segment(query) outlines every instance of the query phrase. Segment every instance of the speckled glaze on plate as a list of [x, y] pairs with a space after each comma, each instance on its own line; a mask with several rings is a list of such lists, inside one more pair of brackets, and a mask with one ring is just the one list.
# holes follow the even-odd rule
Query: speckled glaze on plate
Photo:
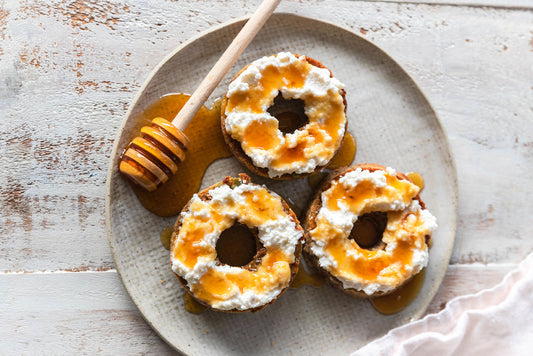
[[[318, 289], [308, 286], [287, 291], [274, 304], [255, 314], [229, 314], [210, 311], [197, 315], [186, 312], [182, 298], [184, 291], [170, 269], [169, 252], [161, 246], [159, 234], [164, 228], [174, 223], [175, 219], [157, 217], [142, 207], [128, 184], [119, 175], [117, 165], [120, 152], [141, 127], [134, 119], [145, 108], [162, 95], [173, 92], [192, 92], [245, 22], [241, 19], [216, 27], [185, 43], [168, 56], [152, 73], [134, 100], [120, 130], [111, 156], [107, 183], [106, 210], [108, 237], [116, 265], [127, 291], [147, 321], [166, 342], [183, 353], [192, 355], [309, 354], [346, 354], [383, 335], [390, 329], [416, 319], [421, 316], [435, 294], [444, 276], [452, 250], [455, 235], [457, 206], [457, 188], [455, 168], [449, 152], [445, 135], [433, 109], [409, 75], [389, 56], [370, 42], [347, 30], [325, 22], [289, 14], [274, 14], [215, 91], [211, 98], [222, 96], [233, 76], [248, 63], [264, 55], [285, 51], [307, 55], [322, 61], [346, 86], [348, 109], [348, 130], [356, 137], [358, 150], [354, 163], [375, 163], [393, 167], [402, 172], [416, 171], [423, 175], [426, 185], [422, 197], [430, 210], [438, 218], [439, 228], [433, 235], [433, 244], [422, 290], [415, 301], [400, 313], [387, 316], [379, 314], [368, 301], [354, 299], [327, 285]], [[300, 206], [304, 206], [313, 193], [305, 179], [286, 182], [275, 182], [252, 176], [254, 182], [263, 184]], [[224, 178], [245, 171], [234, 158], [217, 161], [208, 168], [201, 187], [206, 187]]]

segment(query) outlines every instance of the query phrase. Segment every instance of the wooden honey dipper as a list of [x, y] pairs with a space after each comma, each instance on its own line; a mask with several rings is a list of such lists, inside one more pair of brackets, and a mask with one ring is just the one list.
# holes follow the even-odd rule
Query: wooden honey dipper
[[182, 108], [172, 122], [159, 117], [153, 119], [150, 126], [141, 127], [141, 136], [133, 139], [126, 148], [120, 159], [119, 169], [122, 174], [148, 191], [153, 191], [168, 180], [172, 174], [177, 172], [177, 164], [185, 159], [189, 140], [183, 132], [192, 119], [228, 71], [266, 22], [281, 0], [264, 0], [219, 59]]

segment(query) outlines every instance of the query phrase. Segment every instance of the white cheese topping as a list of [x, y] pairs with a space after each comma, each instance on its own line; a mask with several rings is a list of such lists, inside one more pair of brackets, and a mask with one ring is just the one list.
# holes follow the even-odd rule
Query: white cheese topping
[[[313, 241], [310, 247], [311, 252], [317, 257], [319, 266], [331, 273], [334, 277], [341, 281], [345, 289], [352, 289], [363, 291], [368, 295], [380, 292], [389, 292], [397, 288], [399, 284], [418, 272], [428, 264], [428, 252], [424, 236], [429, 235], [437, 228], [436, 218], [427, 210], [421, 208], [418, 200], [409, 198], [415, 196], [420, 189], [408, 181], [402, 180], [403, 188], [399, 189], [387, 184], [387, 177], [395, 176], [396, 172], [390, 168], [384, 170], [370, 171], [359, 168], [348, 172], [338, 180], [333, 182], [331, 187], [321, 194], [322, 205], [316, 218], [317, 227], [309, 233]], [[382, 240], [386, 245], [384, 249], [373, 253], [371, 257], [361, 251], [359, 246], [353, 241], [348, 239], [355, 222], [361, 214], [373, 211], [380, 211], [387, 212], [387, 225], [383, 235]], [[357, 271], [345, 270], [341, 267], [341, 263], [328, 250], [330, 242], [335, 238], [340, 239], [347, 248], [347, 257], [353, 261], [368, 258], [375, 260], [389, 261], [390, 265], [382, 269], [375, 279], [370, 280], [363, 275], [358, 275]], [[381, 193], [369, 197], [363, 201], [351, 205], [344, 198], [332, 197], [331, 193], [339, 184], [346, 191], [352, 190], [362, 183], [369, 185]], [[400, 241], [408, 243], [411, 255], [408, 263], [402, 264], [394, 257]], [[329, 209], [331, 199], [337, 199], [336, 208]], [[329, 236], [324, 236], [323, 231], [329, 231]]]
[[[173, 271], [187, 281], [188, 286], [194, 292], [194, 287], [201, 284], [202, 277], [208, 273], [216, 273], [223, 276], [230, 275], [250, 274], [251, 272], [239, 267], [235, 267], [223, 264], [216, 260], [216, 243], [222, 232], [237, 222], [244, 224], [251, 228], [257, 228], [259, 240], [267, 250], [267, 255], [271, 250], [281, 251], [284, 257], [266, 271], [260, 267], [256, 273], [261, 273], [262, 283], [268, 287], [264, 291], [260, 291], [252, 286], [244, 286], [233, 285], [230, 291], [221, 296], [217, 295], [211, 306], [221, 310], [230, 310], [234, 309], [243, 310], [259, 307], [272, 301], [287, 287], [290, 280], [290, 264], [296, 260], [294, 256], [296, 247], [303, 236], [302, 232], [288, 214], [279, 212], [283, 210], [280, 197], [269, 193], [264, 187], [252, 184], [243, 184], [232, 188], [225, 184], [211, 189], [208, 193], [212, 200], [203, 200], [196, 194], [192, 197], [189, 210], [180, 213], [181, 227], [172, 246], [171, 257]], [[206, 252], [200, 255], [192, 268], [187, 262], [177, 257], [176, 249], [188, 238], [187, 234], [193, 234], [201, 230], [206, 232], [188, 248], [204, 247]], [[259, 193], [267, 192], [267, 196], [275, 206], [266, 217], [257, 216], [250, 205]]]
[[[339, 147], [345, 132], [346, 119], [344, 113], [343, 97], [340, 93], [345, 86], [335, 78], [331, 77], [328, 69], [317, 67], [306, 62], [304, 57], [298, 57], [286, 51], [277, 55], [260, 58], [249, 65], [230, 83], [226, 97], [230, 102], [234, 96], [248, 95], [250, 91], [260, 88], [264, 73], [269, 67], [288, 68], [303, 63], [306, 67], [307, 72], [303, 86], [292, 86], [287, 78], [283, 80], [285, 84], [280, 87], [273, 88], [271, 92], [262, 93], [262, 97], [258, 98], [261, 112], [252, 112], [249, 108], [233, 109], [226, 108], [225, 115], [225, 130], [230, 134], [232, 138], [240, 142], [243, 150], [256, 167], [267, 168], [269, 177], [276, 177], [286, 174], [299, 174], [312, 173], [317, 167], [326, 165], [333, 156]], [[260, 122], [277, 126], [277, 119], [267, 111], [279, 93], [286, 99], [302, 99], [305, 103], [305, 113], [309, 120], [308, 124], [292, 133], [283, 134], [279, 129], [272, 133], [280, 142], [273, 147], [257, 147], [246, 142], [245, 131], [255, 123]], [[278, 164], [276, 160], [285, 153], [284, 149], [296, 147], [298, 143], [305, 146], [303, 159], [298, 159], [290, 163]], [[330, 128], [326, 123], [338, 114], [344, 118]], [[310, 134], [310, 129], [321, 133], [315, 137]]]

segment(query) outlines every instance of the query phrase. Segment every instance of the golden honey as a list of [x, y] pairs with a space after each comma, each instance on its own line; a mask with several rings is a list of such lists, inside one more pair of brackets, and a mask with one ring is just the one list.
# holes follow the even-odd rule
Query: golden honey
[[[184, 131], [190, 142], [185, 160], [178, 164], [178, 171], [165, 183], [155, 191], [149, 192], [139, 186], [133, 186], [134, 191], [141, 204], [148, 210], [160, 216], [176, 216], [190, 199], [198, 190], [207, 167], [218, 159], [232, 156], [224, 141], [220, 127], [220, 100], [217, 100], [210, 109], [202, 107]], [[156, 117], [161, 117], [171, 121], [183, 106], [190, 96], [186, 94], [168, 94], [159, 99], [145, 110], [136, 120], [143, 122], [149, 121]]]
[[[354, 136], [350, 132], [346, 132], [344, 139], [339, 150], [330, 162], [326, 167], [326, 169], [334, 170], [343, 167], [351, 165], [354, 160], [356, 153], [357, 149], [357, 145]], [[323, 171], [311, 175], [307, 177], [307, 182], [310, 188], [317, 190], [324, 179], [329, 173]]]
[[170, 246], [172, 234], [174, 230], [174, 226], [172, 224], [161, 231], [160, 236], [160, 240], [165, 249], [170, 250]]
[[185, 293], [183, 297], [184, 305], [186, 310], [191, 313], [195, 314], [199, 314], [207, 310], [209, 308], [208, 307], [200, 303], [192, 297], [189, 293]]
[[357, 166], [338, 175], [313, 203], [312, 207], [319, 207], [311, 218], [312, 222], [309, 234], [309, 250], [319, 261], [325, 272], [342, 283], [342, 288], [372, 296], [394, 290], [408, 280], [426, 265], [428, 256], [425, 240], [436, 227], [435, 217], [425, 210], [417, 199], [419, 187], [409, 181], [401, 174], [397, 174], [393, 169], [371, 164]]
[[[375, 280], [384, 268], [398, 262], [403, 266], [407, 265], [411, 262], [413, 241], [409, 241], [399, 240], [393, 252], [389, 254], [377, 258], [378, 252], [361, 248], [355, 241], [337, 237], [339, 238], [332, 238], [326, 243], [325, 248], [326, 252], [330, 254], [338, 264], [336, 270], [351, 275], [355, 275], [364, 280]], [[342, 184], [336, 184], [328, 189], [328, 200], [322, 203], [331, 211], [337, 211], [341, 209], [339, 205], [341, 203], [349, 207], [351, 211], [361, 211], [366, 203], [378, 197], [382, 194], [379, 188], [376, 188], [370, 181], [363, 181], [353, 188], [347, 191]], [[400, 195], [405, 203], [409, 203], [418, 190], [412, 190], [412, 184], [399, 180], [393, 176], [387, 176], [387, 183], [396, 188], [395, 193]], [[345, 257], [348, 250], [356, 250], [363, 258], [353, 259]], [[311, 231], [312, 237], [318, 237], [319, 235]], [[392, 200], [392, 197], [386, 197], [386, 200]]]
[[[228, 178], [193, 198], [187, 208], [180, 216], [180, 228], [171, 250], [171, 259], [174, 272], [186, 280], [193, 296], [218, 310], [243, 310], [261, 307], [272, 301], [289, 285], [294, 266], [297, 262], [294, 254], [302, 237], [303, 233], [296, 220], [286, 210], [286, 206], [278, 196], [269, 192], [265, 187], [249, 183], [249, 177], [241, 174], [240, 178]], [[199, 264], [206, 267], [198, 268]]]
[[[262, 164], [264, 155], [268, 154], [268, 172], [271, 177], [294, 173], [311, 173], [317, 165], [311, 168], [310, 163], [330, 160], [340, 145], [346, 120], [342, 85], [317, 63], [305, 58], [286, 53], [274, 56], [264, 57], [243, 70], [234, 80], [226, 96], [225, 109], [225, 128], [230, 136], [241, 143], [242, 150], [252, 161], [257, 166]], [[262, 115], [269, 105], [272, 112], [272, 101], [276, 102], [275, 94], [279, 92], [297, 97], [295, 104], [305, 102], [307, 120], [301, 132], [296, 133], [290, 128], [299, 129], [303, 123], [298, 113], [292, 115], [286, 112], [272, 114], [279, 120], [267, 119]], [[252, 69], [259, 71], [251, 83], [248, 79], [251, 72], [255, 73]], [[280, 131], [291, 135], [289, 139], [284, 139], [279, 135]], [[286, 125], [287, 117], [292, 121], [292, 125]], [[243, 114], [248, 119], [242, 120]], [[315, 80], [321, 83], [316, 85]], [[239, 85], [246, 82], [245, 86]], [[287, 98], [289, 103], [292, 98]], [[262, 61], [268, 61], [266, 65]]]
[[407, 173], [406, 175], [409, 179], [410, 180], [422, 190], [425, 186], [425, 183], [423, 178], [421, 174], [417, 172], [409, 172], [411, 173]]
[[385, 315], [395, 314], [403, 310], [413, 302], [422, 288], [425, 278], [425, 273], [426, 269], [424, 268], [408, 282], [397, 290], [387, 295], [370, 299], [370, 302], [377, 311]]
[[301, 287], [305, 285], [310, 285], [316, 288], [321, 288], [324, 284], [324, 280], [322, 276], [316, 273], [310, 273], [306, 271], [304, 267], [300, 265], [300, 266], [296, 275], [291, 283], [290, 288], [296, 289]]
[[341, 167], [350, 166], [354, 159], [357, 149], [356, 140], [350, 132], [346, 132], [344, 139], [339, 150], [327, 166], [326, 168], [333, 170], [337, 169]]

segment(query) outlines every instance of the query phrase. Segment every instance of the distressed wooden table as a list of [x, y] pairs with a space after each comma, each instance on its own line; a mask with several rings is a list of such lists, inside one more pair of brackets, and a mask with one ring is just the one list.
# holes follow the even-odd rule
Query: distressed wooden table
[[[260, 0], [106, 1], [87, 0], [42, 2], [9, 0], [0, 2], [0, 115], [1, 119], [0, 164], [0, 354], [64, 354], [78, 351], [87, 354], [170, 354], [174, 352], [151, 330], [130, 300], [116, 272], [106, 237], [104, 211], [106, 173], [112, 144], [130, 102], [149, 72], [176, 46], [209, 27], [253, 12]], [[285, 0], [277, 10], [330, 21], [357, 32], [386, 51], [407, 70], [425, 93], [442, 121], [457, 168], [459, 189], [459, 214], [455, 246], [445, 280], [427, 313], [437, 312], [452, 298], [495, 285], [533, 249], [532, 205], [533, 195], [530, 173], [533, 168], [533, 2], [529, 0], [461, 0], [307, 1]]]

